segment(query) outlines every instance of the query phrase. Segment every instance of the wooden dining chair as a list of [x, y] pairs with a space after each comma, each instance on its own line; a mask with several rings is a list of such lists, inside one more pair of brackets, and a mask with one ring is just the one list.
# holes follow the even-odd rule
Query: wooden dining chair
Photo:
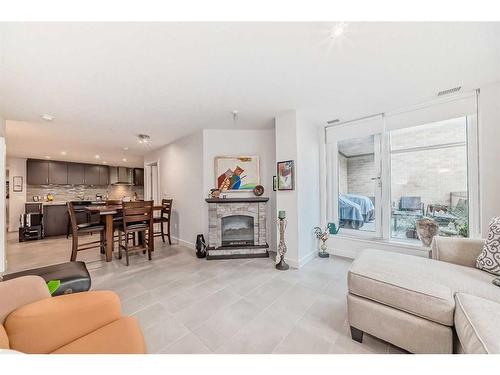
[[[126, 261], [126, 265], [129, 266], [129, 250], [142, 250], [144, 254], [147, 250], [149, 260], [151, 260], [151, 242], [146, 234], [151, 234], [150, 229], [152, 226], [152, 219], [153, 201], [140, 201], [138, 202], [123, 202], [122, 207], [122, 224], [117, 228], [120, 232], [119, 254], [118, 255], [120, 260], [122, 257], [122, 250], [125, 250]], [[129, 241], [128, 241], [130, 234], [136, 235], [134, 233], [142, 233], [144, 239], [140, 245], [138, 246], [129, 247]], [[125, 234], [123, 244], [121, 233]]]
[[[84, 223], [78, 223], [73, 201], [67, 203], [69, 217], [71, 225], [72, 243], [72, 249], [70, 261], [76, 261], [77, 257], [77, 252], [95, 248], [100, 248], [101, 253], [104, 254], [106, 245], [105, 238], [105, 227], [103, 224], [90, 222]], [[92, 233], [99, 233], [100, 239], [96, 241], [92, 241], [81, 244], [79, 240], [82, 235], [89, 235]]]
[[173, 199], [162, 199], [162, 205], [163, 207], [161, 211], [161, 215], [153, 219], [154, 224], [160, 224], [160, 231], [154, 233], [154, 237], [160, 236], [162, 237], [162, 241], [165, 242], [165, 238], [164, 223], [167, 227], [167, 232], [166, 234], [168, 238], [169, 245], [171, 245], [171, 240], [170, 227]]

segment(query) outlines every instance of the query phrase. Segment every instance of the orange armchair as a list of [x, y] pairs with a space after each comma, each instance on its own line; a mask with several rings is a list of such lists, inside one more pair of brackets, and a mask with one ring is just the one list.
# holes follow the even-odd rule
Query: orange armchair
[[140, 354], [147, 352], [142, 332], [136, 319], [122, 316], [119, 297], [112, 291], [94, 291], [51, 297], [44, 280], [37, 276], [26, 276], [0, 283], [0, 348], [11, 349], [27, 353], [35, 353], [74, 354], [78, 353], [95, 354]]

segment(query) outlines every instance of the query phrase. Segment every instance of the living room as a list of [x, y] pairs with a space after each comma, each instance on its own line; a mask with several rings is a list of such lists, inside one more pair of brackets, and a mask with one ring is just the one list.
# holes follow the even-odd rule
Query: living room
[[5, 353], [54, 354], [112, 354], [154, 354], [167, 359], [176, 354], [323, 354], [336, 359], [335, 354], [500, 354], [500, 343], [495, 333], [500, 326], [499, 199], [500, 44], [499, 22], [346, 22], [145, 22], [30, 22], [16, 22], [15, 16], [0, 23], [0, 120], [2, 154], [0, 220], [5, 241], [0, 241], [0, 350]]

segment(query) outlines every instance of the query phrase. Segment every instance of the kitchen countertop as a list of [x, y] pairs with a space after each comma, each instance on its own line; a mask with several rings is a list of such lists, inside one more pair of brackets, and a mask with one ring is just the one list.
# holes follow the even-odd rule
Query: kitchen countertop
[[[65, 201], [50, 201], [52, 202], [46, 201], [42, 201], [44, 202], [27, 202], [25, 203], [31, 204], [42, 203], [43, 206], [52, 206], [63, 205], [67, 205], [67, 202]], [[91, 201], [91, 204], [105, 204], [105, 201]], [[78, 202], [77, 200], [73, 200], [73, 202]], [[89, 201], [84, 201], [87, 202]]]

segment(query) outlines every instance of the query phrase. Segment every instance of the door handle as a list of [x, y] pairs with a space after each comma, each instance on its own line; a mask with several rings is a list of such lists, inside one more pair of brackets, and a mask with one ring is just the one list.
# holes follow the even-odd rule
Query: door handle
[[379, 177], [374, 177], [370, 179], [372, 180], [380, 180], [381, 179], [380, 175]]

